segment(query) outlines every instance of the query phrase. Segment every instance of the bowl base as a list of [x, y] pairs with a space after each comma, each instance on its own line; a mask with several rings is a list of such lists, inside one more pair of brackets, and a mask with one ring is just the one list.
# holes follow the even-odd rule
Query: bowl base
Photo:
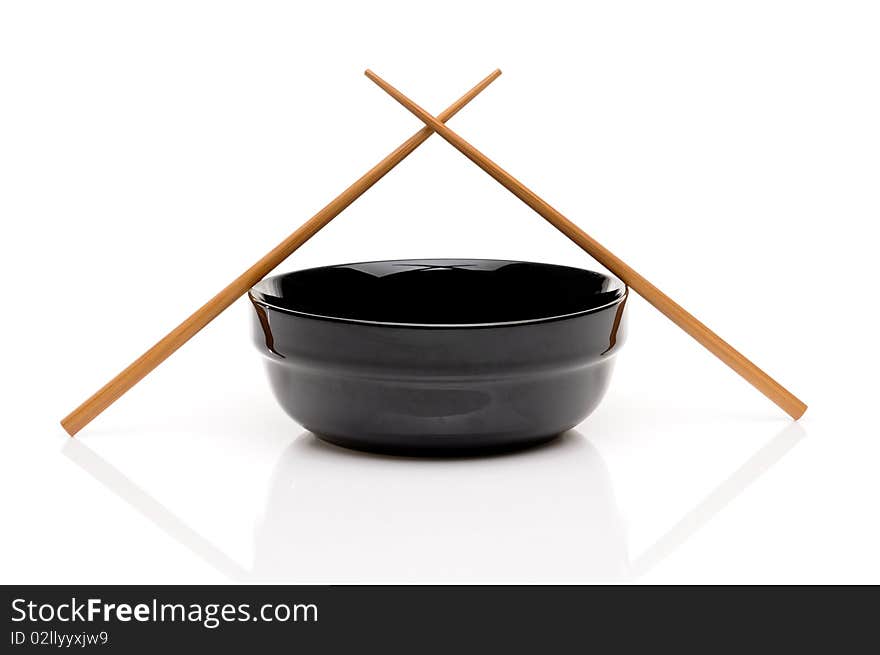
[[397, 437], [392, 439], [385, 437], [381, 438], [338, 436], [319, 433], [312, 431], [315, 436], [323, 441], [348, 449], [378, 454], [408, 457], [423, 457], [427, 458], [448, 457], [471, 457], [503, 454], [527, 449], [545, 444], [558, 438], [563, 432], [536, 437], [516, 438], [501, 436], [490, 438], [482, 436], [469, 439], [458, 436], [447, 439], [440, 439], [425, 443], [424, 439], [417, 436], [410, 438]]

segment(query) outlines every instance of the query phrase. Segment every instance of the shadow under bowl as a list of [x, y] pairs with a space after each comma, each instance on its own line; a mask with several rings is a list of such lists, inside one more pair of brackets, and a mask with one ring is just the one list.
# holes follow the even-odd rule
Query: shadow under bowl
[[480, 259], [423, 259], [357, 263], [308, 269], [267, 278], [251, 289], [249, 296], [255, 309], [254, 341], [266, 359], [271, 386], [281, 406], [296, 422], [329, 442], [356, 449], [411, 455], [453, 455], [518, 448], [546, 441], [577, 425], [595, 409], [607, 389], [615, 355], [625, 338], [623, 311], [628, 290], [621, 281], [597, 272], [552, 264]]

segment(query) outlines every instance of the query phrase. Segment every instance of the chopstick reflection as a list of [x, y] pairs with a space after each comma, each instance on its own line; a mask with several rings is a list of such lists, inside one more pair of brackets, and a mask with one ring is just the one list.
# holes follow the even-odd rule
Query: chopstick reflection
[[[78, 439], [68, 441], [61, 452], [157, 527], [228, 578], [237, 581], [298, 583], [473, 580], [488, 582], [626, 581], [638, 579], [662, 562], [743, 491], [784, 457], [806, 434], [800, 424], [791, 423], [765, 445], [638, 558], [631, 560], [610, 477], [600, 455], [590, 441], [574, 430], [547, 446], [502, 456], [462, 459], [408, 459], [358, 453], [326, 444], [307, 432], [294, 439], [276, 461], [264, 508], [255, 533], [253, 564], [242, 566]], [[332, 580], [314, 566], [316, 560], [334, 562]], [[439, 552], [445, 553], [441, 562], [429, 560]]]
[[133, 482], [115, 467], [86, 446], [80, 440], [69, 439], [60, 452], [67, 457], [127, 504], [150, 521], [166, 534], [187, 548], [230, 579], [237, 581], [247, 578], [247, 572], [236, 562], [198, 533], [147, 492]]
[[633, 578], [637, 579], [649, 572], [676, 550], [747, 488], [776, 464], [798, 443], [807, 435], [800, 423], [791, 423], [753, 455], [729, 477], [720, 484], [646, 551], [633, 562], [632, 571]]

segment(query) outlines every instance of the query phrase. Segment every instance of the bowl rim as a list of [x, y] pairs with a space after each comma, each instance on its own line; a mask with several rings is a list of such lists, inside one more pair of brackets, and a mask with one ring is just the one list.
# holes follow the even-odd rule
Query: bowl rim
[[[565, 320], [596, 313], [625, 302], [629, 293], [629, 287], [622, 280], [611, 274], [583, 268], [546, 262], [489, 258], [459, 257], [424, 257], [418, 258], [371, 260], [318, 266], [294, 270], [266, 277], [249, 289], [248, 296], [252, 303], [279, 312], [304, 318], [331, 322], [380, 327], [424, 329], [470, 329], [524, 326]], [[318, 314], [282, 307], [266, 299], [264, 292], [258, 288], [272, 280], [308, 271], [372, 264], [383, 264], [420, 261], [465, 261], [491, 263], [527, 264], [571, 269], [576, 271], [592, 273], [603, 277], [613, 285], [609, 290], [622, 291], [621, 295], [605, 304], [570, 313], [521, 320], [474, 323], [429, 323], [382, 321]]]

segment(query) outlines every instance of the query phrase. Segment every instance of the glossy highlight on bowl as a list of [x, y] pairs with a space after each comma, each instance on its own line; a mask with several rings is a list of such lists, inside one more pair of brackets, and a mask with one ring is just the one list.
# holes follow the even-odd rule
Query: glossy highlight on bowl
[[252, 288], [249, 295], [254, 307], [254, 341], [266, 360], [271, 386], [280, 404], [295, 421], [327, 441], [352, 448], [401, 454], [460, 454], [520, 447], [546, 441], [577, 425], [598, 405], [607, 388], [615, 356], [625, 338], [624, 308], [628, 290], [621, 281], [601, 273], [551, 264], [485, 259], [414, 259], [349, 264], [308, 269], [267, 278]]

